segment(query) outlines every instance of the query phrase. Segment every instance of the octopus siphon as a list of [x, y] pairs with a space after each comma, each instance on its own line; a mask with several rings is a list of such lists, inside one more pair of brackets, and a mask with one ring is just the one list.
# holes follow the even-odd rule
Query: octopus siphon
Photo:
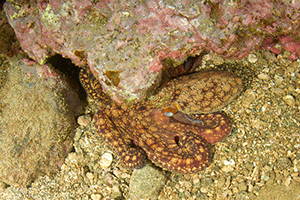
[[242, 80], [233, 74], [225, 71], [206, 71], [178, 77], [166, 83], [158, 93], [154, 97], [149, 100], [137, 103], [130, 106], [113, 102], [102, 90], [99, 82], [87, 67], [81, 69], [79, 77], [82, 84], [89, 96], [94, 99], [99, 99], [102, 103], [102, 105], [94, 116], [95, 124], [97, 131], [103, 140], [111, 146], [125, 166], [132, 168], [139, 168], [143, 167], [146, 157], [162, 168], [173, 172], [186, 174], [198, 172], [209, 166], [211, 159], [211, 145], [221, 141], [229, 135], [232, 129], [232, 125], [228, 117], [222, 112], [218, 111], [239, 95], [242, 90], [243, 86]]

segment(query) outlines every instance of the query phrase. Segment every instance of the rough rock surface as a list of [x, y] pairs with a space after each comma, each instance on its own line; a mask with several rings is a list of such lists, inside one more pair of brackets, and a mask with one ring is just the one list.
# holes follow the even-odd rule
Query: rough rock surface
[[48, 65], [40, 65], [26, 59], [14, 60], [9, 61], [4, 61], [2, 65], [6, 65], [7, 74], [5, 84], [0, 89], [0, 175], [0, 180], [9, 185], [27, 186], [40, 175], [57, 172], [63, 163], [66, 156], [72, 149], [75, 124], [76, 126], [75, 115], [81, 110], [78, 95], [70, 88], [65, 79], [61, 76]]
[[[29, 56], [40, 63], [44, 62], [47, 57], [57, 53], [69, 58], [77, 65], [88, 64], [107, 92], [117, 102], [141, 100], [146, 95], [148, 90], [158, 85], [164, 63], [169, 67], [176, 66], [182, 63], [190, 56], [198, 55], [204, 50], [209, 50], [228, 58], [242, 58], [255, 48], [259, 47], [266, 37], [276, 38], [270, 42], [275, 43], [277, 38], [289, 38], [283, 41], [283, 47], [293, 53], [292, 57], [299, 56], [298, 34], [300, 26], [298, 20], [300, 16], [299, 9], [300, 1], [273, 1], [269, 0], [253, 1], [246, 0], [236, 1], [215, 0], [211, 1], [200, 1], [196, 0], [184, 1], [180, 0], [172, 1], [165, 0], [133, 1], [117, 1], [113, 0], [101, 1], [83, 0], [79, 1], [71, 0], [28, 1], [16, 0], [6, 2], [4, 6], [9, 22], [14, 29], [22, 47]], [[272, 44], [266, 43], [263, 48], [271, 48]], [[169, 59], [171, 62], [163, 62]]]
[[1, 7], [3, 5], [0, 5], [0, 53], [11, 57], [12, 56], [16, 54], [16, 53], [20, 51], [20, 45], [16, 37], [13, 29], [12, 28], [9, 24], [4, 11], [3, 11]]
[[157, 197], [161, 189], [165, 183], [166, 182], [166, 178], [163, 173], [156, 168], [150, 165], [146, 165], [146, 166], [140, 169], [135, 169], [132, 174], [129, 187], [130, 187], [130, 195], [131, 199], [135, 200], [142, 199], [157, 199]]

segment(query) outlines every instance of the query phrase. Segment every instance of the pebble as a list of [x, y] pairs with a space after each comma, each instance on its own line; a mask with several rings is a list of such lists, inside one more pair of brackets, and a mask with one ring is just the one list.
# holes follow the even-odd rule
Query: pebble
[[259, 167], [257, 166], [256, 165], [251, 175], [251, 177], [256, 177], [259, 173]]
[[288, 186], [290, 185], [291, 181], [291, 176], [287, 176], [289, 177], [285, 180], [285, 186], [289, 187]]
[[276, 94], [280, 95], [285, 93], [285, 91], [283, 89], [279, 88], [272, 88], [271, 91]]
[[252, 127], [256, 129], [261, 129], [267, 124], [265, 122], [258, 120], [254, 120], [252, 123]]
[[292, 54], [288, 51], [284, 51], [282, 56], [283, 58], [287, 58]]
[[277, 60], [276, 56], [271, 52], [270, 51], [266, 51], [265, 53], [264, 51], [264, 55], [266, 59], [270, 62], [270, 61], [273, 62]]
[[241, 191], [246, 191], [247, 190], [247, 186], [246, 186], [245, 182], [241, 182], [238, 186], [238, 189]]
[[279, 85], [282, 83], [283, 79], [281, 76], [276, 75], [274, 76], [275, 82], [278, 86]]
[[285, 169], [289, 167], [292, 167], [293, 165], [293, 164], [289, 158], [285, 157], [280, 157], [279, 159], [278, 157], [277, 164], [280, 170], [281, 169]]
[[230, 165], [234, 166], [235, 165], [235, 161], [232, 159], [231, 158], [228, 162], [228, 160], [224, 160], [224, 165]]
[[99, 163], [101, 167], [101, 168], [106, 169], [110, 166], [113, 160], [112, 154], [110, 153], [104, 153], [101, 157], [100, 161], [99, 162]]
[[118, 184], [114, 184], [111, 191], [112, 192], [111, 197], [113, 199], [121, 199], [122, 195], [122, 193]]
[[248, 55], [248, 59], [250, 63], [256, 63], [258, 59], [256, 55], [251, 53], [251, 54]]
[[101, 195], [99, 194], [92, 194], [91, 197], [92, 200], [100, 200], [101, 199]]
[[231, 172], [235, 169], [230, 165], [224, 165], [226, 166], [222, 167], [222, 171], [227, 172]]
[[259, 79], [264, 80], [270, 80], [271, 78], [268, 74], [262, 73], [261, 72], [258, 76]]
[[254, 185], [250, 184], [248, 186], [248, 192], [252, 193], [253, 191], [253, 186]]
[[203, 187], [201, 187], [200, 190], [202, 193], [207, 193], [208, 192], [207, 188]]
[[247, 89], [244, 94], [242, 98], [242, 104], [245, 108], [249, 108], [250, 104], [255, 100], [256, 96], [254, 91], [250, 89]]
[[216, 57], [213, 57], [213, 60], [214, 64], [218, 66], [218, 65], [222, 65], [224, 63], [224, 59], [218, 56], [214, 56]]
[[157, 199], [159, 193], [161, 189], [165, 184], [166, 178], [162, 172], [158, 169], [157, 168], [152, 166], [153, 165], [147, 165], [142, 168], [133, 170], [132, 176], [131, 176], [129, 185], [130, 191], [130, 195], [131, 199], [135, 200], [138, 199]]
[[94, 178], [94, 175], [92, 173], [88, 172], [87, 174], [86, 172], [86, 176], [91, 182]]
[[295, 104], [295, 100], [293, 96], [291, 95], [287, 95], [283, 97], [284, 102], [288, 105], [291, 106], [293, 106]]
[[77, 118], [77, 122], [79, 125], [86, 126], [91, 122], [92, 118], [90, 115], [82, 115]]
[[224, 185], [225, 183], [225, 177], [220, 177], [220, 178], [216, 180], [216, 183], [217, 187], [221, 189]]

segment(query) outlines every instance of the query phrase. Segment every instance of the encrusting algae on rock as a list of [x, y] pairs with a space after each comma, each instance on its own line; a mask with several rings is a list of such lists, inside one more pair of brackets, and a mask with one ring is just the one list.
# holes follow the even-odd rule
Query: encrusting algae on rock
[[101, 86], [88, 69], [83, 68], [80, 74], [80, 79], [89, 96], [102, 101], [102, 105], [94, 117], [96, 129], [104, 141], [111, 145], [124, 164], [130, 168], [139, 168], [143, 167], [146, 156], [156, 164], [164, 169], [174, 172], [187, 174], [188, 173], [195, 173], [209, 166], [211, 159], [210, 144], [214, 144], [221, 141], [230, 134], [232, 126], [230, 121], [224, 113], [215, 112], [226, 105], [239, 95], [242, 89], [242, 80], [229, 72], [221, 71], [209, 71], [197, 73], [176, 78], [167, 83], [155, 97], [159, 100], [160, 105], [154, 105], [149, 101], [140, 102], [129, 106], [125, 104], [119, 104], [115, 103], [106, 95], [101, 90]]

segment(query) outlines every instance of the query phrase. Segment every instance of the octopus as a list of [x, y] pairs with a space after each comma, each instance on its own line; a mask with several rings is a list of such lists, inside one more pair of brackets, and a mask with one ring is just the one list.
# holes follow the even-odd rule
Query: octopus
[[146, 157], [162, 168], [177, 173], [189, 174], [198, 172], [209, 166], [212, 159], [211, 150], [212, 145], [221, 141], [230, 134], [232, 127], [231, 120], [222, 112], [218, 111], [225, 106], [239, 95], [242, 89], [242, 80], [233, 74], [226, 71], [206, 71], [178, 77], [173, 79], [165, 84], [159, 92], [152, 98], [146, 101], [136, 103], [130, 106], [125, 104], [118, 104], [112, 101], [102, 90], [100, 84], [88, 68], [82, 68], [79, 77], [82, 84], [88, 94], [91, 98], [100, 100], [102, 105], [94, 116], [95, 124], [98, 133], [104, 141], [110, 145], [118, 156], [124, 165], [130, 168], [139, 168], [144, 167]]

